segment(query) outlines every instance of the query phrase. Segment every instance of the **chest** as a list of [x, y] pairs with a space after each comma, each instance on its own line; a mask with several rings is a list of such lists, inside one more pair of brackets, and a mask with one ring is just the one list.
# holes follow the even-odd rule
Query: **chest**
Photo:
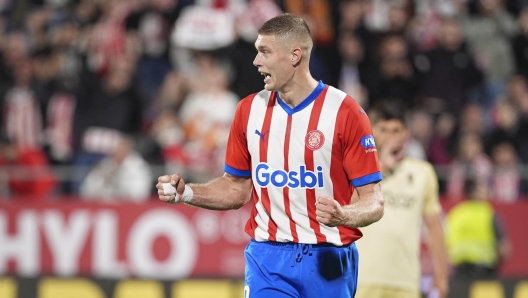
[[329, 163], [333, 150], [339, 151], [340, 142], [338, 137], [334, 137], [340, 133], [336, 129], [336, 120], [326, 116], [322, 113], [317, 117], [313, 116], [309, 109], [304, 110], [291, 115], [288, 114], [278, 107], [273, 109], [268, 116], [261, 119], [254, 119], [249, 121], [247, 132], [247, 140], [249, 152], [253, 158], [257, 158], [261, 161], [272, 159], [282, 159], [300, 164], [305, 164], [307, 159], [316, 157]]
[[404, 170], [395, 173], [392, 175], [384, 178], [381, 184], [385, 200], [385, 207], [393, 209], [412, 210], [417, 208], [421, 209], [426, 193], [427, 182], [423, 174], [415, 171], [408, 171]]

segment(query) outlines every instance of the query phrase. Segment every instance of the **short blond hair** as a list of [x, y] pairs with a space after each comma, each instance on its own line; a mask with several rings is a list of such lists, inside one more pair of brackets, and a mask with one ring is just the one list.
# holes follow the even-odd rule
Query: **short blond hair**
[[306, 55], [309, 56], [313, 47], [313, 42], [311, 33], [309, 27], [304, 19], [296, 15], [290, 13], [286, 13], [271, 19], [264, 23], [258, 31], [258, 35], [268, 35], [275, 36], [277, 39], [285, 41], [298, 41], [301, 48]]

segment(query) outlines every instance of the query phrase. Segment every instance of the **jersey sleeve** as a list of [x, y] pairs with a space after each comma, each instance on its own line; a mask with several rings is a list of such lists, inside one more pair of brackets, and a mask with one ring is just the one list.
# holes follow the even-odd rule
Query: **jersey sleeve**
[[424, 174], [426, 175], [426, 183], [424, 193], [423, 214], [439, 214], [441, 211], [441, 206], [439, 202], [439, 189], [438, 180], [436, 174], [432, 165], [428, 164], [424, 170]]
[[354, 187], [358, 187], [368, 184], [377, 182], [382, 180], [376, 147], [369, 118], [364, 111], [354, 99], [348, 97], [345, 101], [349, 101], [348, 113], [344, 125], [343, 142], [343, 165], [348, 178]]
[[237, 107], [233, 121], [231, 125], [230, 131], [227, 144], [224, 171], [229, 174], [240, 177], [251, 177], [251, 161], [250, 154], [248, 150], [246, 133], [247, 129], [247, 124], [249, 116], [249, 111], [254, 95], [240, 101]]

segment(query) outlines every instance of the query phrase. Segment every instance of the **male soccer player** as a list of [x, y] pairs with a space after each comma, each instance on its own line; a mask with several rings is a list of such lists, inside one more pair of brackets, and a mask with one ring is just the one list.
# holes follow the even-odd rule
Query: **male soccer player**
[[447, 255], [445, 251], [444, 239], [440, 216], [441, 208], [438, 199], [438, 182], [433, 167], [427, 162], [405, 156], [405, 145], [408, 135], [405, 119], [405, 108], [401, 102], [393, 100], [381, 102], [370, 109], [369, 114], [379, 155], [379, 159], [383, 177], [381, 184], [385, 200], [385, 214], [379, 222], [362, 230], [365, 235], [357, 244], [361, 257], [359, 265], [358, 290], [356, 298], [420, 298], [420, 231], [423, 220], [427, 229], [429, 249], [434, 265], [434, 290], [440, 298], [446, 297], [448, 288]]
[[[245, 297], [257, 298], [292, 297], [314, 298], [327, 297], [354, 297], [356, 287], [358, 254], [354, 241], [362, 236], [358, 228], [377, 221], [383, 216], [383, 198], [379, 184], [381, 177], [371, 126], [366, 114], [354, 100], [343, 92], [315, 80], [309, 72], [309, 59], [313, 44], [309, 28], [303, 19], [292, 14], [283, 14], [268, 21], [261, 27], [255, 45], [257, 52], [254, 64], [264, 78], [265, 89], [242, 100], [236, 111], [229, 136], [223, 176], [204, 184], [186, 184], [180, 174], [161, 176], [157, 185], [160, 200], [171, 203], [182, 201], [191, 205], [208, 209], [223, 210], [241, 208], [252, 198], [254, 205], [245, 229], [252, 239], [246, 248]], [[176, 187], [177, 193], [172, 195], [164, 191], [165, 182]], [[359, 195], [357, 200], [350, 200], [355, 189]]]

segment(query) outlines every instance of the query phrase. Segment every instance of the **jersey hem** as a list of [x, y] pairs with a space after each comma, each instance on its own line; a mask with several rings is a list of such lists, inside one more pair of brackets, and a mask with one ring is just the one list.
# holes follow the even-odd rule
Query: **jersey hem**
[[370, 279], [366, 280], [362, 279], [363, 280], [358, 280], [358, 285], [375, 286], [383, 287], [394, 288], [411, 291], [416, 291], [420, 292], [420, 286], [421, 285], [408, 282], [402, 282], [404, 281], [398, 282], [399, 281], [393, 282], [392, 282], [385, 280], [378, 280]]

